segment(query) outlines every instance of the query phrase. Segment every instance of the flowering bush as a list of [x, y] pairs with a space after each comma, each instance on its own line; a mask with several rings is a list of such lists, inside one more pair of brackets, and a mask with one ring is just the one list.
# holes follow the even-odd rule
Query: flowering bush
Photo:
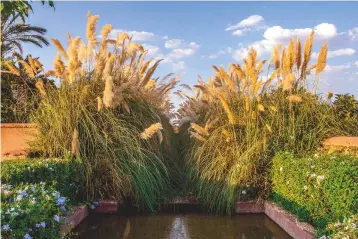
[[292, 153], [280, 153], [273, 158], [272, 175], [273, 192], [272, 199], [280, 204], [285, 208], [295, 214], [301, 219], [310, 223], [317, 227], [318, 231], [325, 231], [328, 223], [334, 223], [357, 213], [358, 197], [358, 180], [358, 172], [357, 168], [358, 164], [358, 158], [354, 156], [342, 155], [321, 155], [317, 154], [301, 158], [296, 158]]
[[83, 200], [84, 181], [82, 164], [80, 160], [67, 157], [63, 158], [53, 158], [47, 159], [43, 158], [31, 159], [22, 159], [3, 161], [1, 167], [1, 182], [4, 183], [16, 186], [22, 183], [35, 183], [46, 182], [47, 184], [51, 184], [63, 195], [70, 198], [69, 199], [73, 203]]
[[330, 232], [331, 230], [331, 234], [330, 238], [333, 239], [354, 239], [358, 238], [358, 214], [356, 214], [344, 219], [343, 222], [338, 222], [329, 224], [327, 228]]
[[62, 217], [71, 214], [71, 207], [66, 197], [63, 197], [60, 192], [56, 191], [55, 187], [46, 185], [47, 184], [43, 182], [39, 184], [22, 184], [16, 187], [8, 184], [2, 184], [1, 191], [1, 232], [2, 238], [24, 238], [28, 239], [35, 238], [60, 238], [59, 234], [60, 226], [63, 222]]

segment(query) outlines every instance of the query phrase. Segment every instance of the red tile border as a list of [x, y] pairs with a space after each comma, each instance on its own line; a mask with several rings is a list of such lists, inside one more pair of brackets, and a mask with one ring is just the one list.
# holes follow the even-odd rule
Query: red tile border
[[237, 202], [235, 207], [235, 211], [237, 214], [254, 213], [264, 213], [264, 203], [260, 202], [253, 201], [250, 201], [246, 202]]
[[105, 200], [107, 201], [99, 201], [98, 207], [97, 205], [93, 211], [95, 212], [102, 213], [114, 213], [118, 211], [118, 206], [119, 206], [117, 201]]
[[275, 203], [270, 201], [265, 201], [264, 206], [264, 213], [269, 217], [291, 236], [295, 239], [313, 239], [315, 234], [315, 230], [313, 226], [307, 223], [301, 222], [300, 222], [296, 216], [288, 212], [280, 207]]
[[[301, 222], [298, 220], [296, 216], [288, 212], [280, 207], [275, 203], [270, 201], [260, 202], [252, 201], [247, 202], [237, 202], [235, 208], [236, 214], [253, 213], [263, 213], [265, 214], [291, 236], [295, 239], [314, 239], [315, 231], [314, 227], [307, 223]], [[85, 219], [89, 215], [89, 211], [87, 206], [80, 206], [75, 208], [73, 214], [65, 218], [65, 224], [61, 226], [60, 231], [60, 235], [63, 236], [67, 234]], [[108, 200], [106, 201], [99, 201], [99, 205], [92, 212], [103, 213], [114, 213], [118, 211], [118, 201], [113, 201]], [[174, 198], [176, 199], [169, 202], [184, 203], [189, 203], [181, 198]], [[197, 199], [193, 204], [198, 204]]]
[[74, 208], [74, 210], [73, 214], [65, 218], [64, 217], [65, 224], [61, 225], [60, 230], [60, 234], [61, 236], [65, 236], [67, 234], [85, 219], [89, 214], [88, 207], [84, 205], [83, 206], [79, 206]]

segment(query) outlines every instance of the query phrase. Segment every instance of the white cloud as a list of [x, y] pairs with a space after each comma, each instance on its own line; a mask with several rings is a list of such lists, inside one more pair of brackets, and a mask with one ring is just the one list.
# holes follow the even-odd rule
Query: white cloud
[[232, 57], [237, 61], [239, 61], [247, 57], [249, 49], [252, 47], [256, 50], [258, 57], [261, 57], [267, 53], [269, 53], [272, 51], [274, 44], [267, 40], [261, 40], [263, 41], [258, 41], [251, 44], [250, 46], [246, 47], [242, 46], [233, 52]]
[[358, 27], [354, 27], [354, 28], [348, 31], [348, 35], [352, 41], [358, 40]]
[[184, 41], [180, 39], [169, 39], [171, 40], [167, 40], [165, 43], [165, 48], [170, 49], [175, 49], [181, 47], [184, 43]]
[[[356, 52], [357, 51], [351, 48], [343, 48], [345, 49], [340, 49], [332, 51], [328, 51], [327, 56], [327, 58], [332, 58], [342, 56], [351, 56], [355, 54]], [[317, 52], [313, 52], [312, 54], [312, 58], [316, 58], [318, 57], [318, 53]]]
[[[307, 38], [310, 34], [312, 30], [311, 28], [285, 29], [280, 26], [274, 26], [266, 29], [264, 33], [264, 39], [260, 41], [257, 41], [248, 46], [240, 46], [232, 55], [235, 60], [241, 60], [246, 57], [251, 46], [256, 50], [259, 57], [272, 52], [274, 46], [278, 44], [284, 44], [288, 43], [289, 39], [292, 38], [298, 37], [302, 39]], [[322, 23], [314, 27], [315, 31], [315, 39], [322, 40], [327, 40], [334, 37], [338, 35], [335, 25], [326, 23]], [[334, 57], [340, 54], [347, 54], [347, 52], [343, 52], [339, 52], [331, 53], [331, 57]]]
[[354, 63], [357, 68], [358, 66], [358, 61], [357, 61]]
[[[181, 42], [180, 48], [176, 48], [166, 55], [164, 61], [166, 62], [170, 62], [186, 57], [191, 56], [195, 54], [199, 51], [200, 47], [200, 45], [196, 44], [195, 42], [191, 42], [188, 44], [183, 41], [184, 40], [180, 40]], [[177, 45], [174, 46], [177, 47]]]
[[111, 39], [112, 38], [116, 38], [118, 33], [121, 33], [126, 32], [130, 37], [134, 37], [131, 39], [134, 41], [153, 41], [157, 39], [159, 37], [155, 35], [155, 34], [151, 32], [141, 31], [129, 30], [131, 31], [120, 29], [113, 29], [110, 34]]
[[[303, 38], [307, 38], [310, 34], [312, 30], [311, 28], [286, 29], [281, 27], [282, 26], [272, 26], [274, 27], [270, 27], [265, 31], [264, 36], [264, 38], [274, 43], [284, 43], [289, 40], [289, 39], [294, 37]], [[315, 33], [315, 39], [320, 40], [326, 40], [334, 37], [337, 36], [337, 30], [335, 25], [327, 23], [322, 23], [314, 27]]]
[[251, 16], [234, 25], [230, 25], [230, 26], [226, 28], [226, 31], [229, 31], [241, 28], [249, 27], [253, 27], [253, 26], [257, 25], [263, 21], [265, 19], [262, 16], [258, 15], [251, 15]]
[[222, 55], [231, 54], [232, 52], [232, 48], [228, 47], [226, 48], [228, 49], [222, 50], [221, 50], [218, 52], [214, 54], [209, 55], [208, 58], [211, 59], [215, 59]]
[[147, 50], [148, 50], [147, 56], [150, 57], [156, 58], [157, 57], [161, 55], [162, 55], [160, 48], [157, 46], [147, 44], [143, 44], [144, 49]]
[[180, 61], [176, 63], [173, 63], [172, 66], [172, 70], [175, 72], [182, 70], [183, 70], [187, 67], [186, 66], [184, 61]]
[[341, 65], [337, 65], [331, 66], [332, 65], [327, 65], [324, 71], [326, 73], [332, 73], [341, 72], [341, 71], [349, 69], [351, 66], [351, 64], [349, 63]]
[[232, 31], [232, 35], [237, 36], [242, 36], [246, 34], [246, 32], [248, 32], [252, 29], [248, 28], [245, 28], [237, 30], [233, 32]]

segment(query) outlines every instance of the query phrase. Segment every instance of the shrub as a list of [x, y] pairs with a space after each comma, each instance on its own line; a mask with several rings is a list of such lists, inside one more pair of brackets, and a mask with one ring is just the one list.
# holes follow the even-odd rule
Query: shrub
[[344, 218], [343, 222], [338, 222], [329, 224], [327, 228], [328, 229], [330, 233], [330, 237], [328, 238], [335, 239], [340, 239], [344, 238], [349, 239], [357, 239], [358, 237], [358, 214], [355, 214], [350, 217]]
[[53, 186], [47, 186], [45, 182], [40, 184], [21, 184], [17, 186], [2, 184], [1, 191], [1, 232], [2, 238], [24, 238], [28, 239], [35, 238], [60, 238], [59, 232], [60, 226], [63, 222], [63, 216], [69, 215], [71, 211], [71, 206], [67, 203], [67, 199], [60, 194]]
[[67, 52], [58, 40], [51, 40], [59, 51], [54, 61], [54, 69], [47, 74], [58, 78], [61, 82], [60, 88], [46, 87], [39, 81], [37, 85], [42, 95], [41, 101], [38, 108], [33, 112], [32, 118], [33, 122], [38, 124], [40, 133], [36, 139], [31, 145], [33, 150], [44, 156], [60, 157], [66, 152], [70, 151], [83, 161], [86, 185], [86, 196], [87, 200], [100, 199], [116, 199], [121, 200], [126, 197], [134, 197], [140, 209], [154, 211], [170, 186], [167, 162], [161, 145], [166, 143], [168, 136], [166, 132], [162, 132], [162, 127], [158, 127], [159, 131], [149, 137], [141, 138], [141, 133], [152, 124], [162, 125], [162, 118], [170, 114], [169, 92], [176, 84], [178, 78], [174, 77], [167, 83], [166, 79], [172, 75], [168, 75], [161, 81], [152, 77], [160, 61], [146, 60], [146, 53], [141, 45], [133, 42], [127, 33], [119, 33], [116, 40], [108, 38], [112, 25], [105, 25], [102, 29], [102, 34], [98, 41], [96, 30], [96, 23], [99, 17], [88, 14], [88, 20], [86, 36], [87, 42], [83, 42], [79, 37], [73, 38], [69, 35], [69, 43]]
[[302, 157], [296, 157], [290, 153], [279, 153], [273, 158], [272, 173], [272, 183], [273, 187], [272, 199], [280, 204], [285, 208], [295, 214], [302, 220], [309, 222], [321, 230], [324, 230], [328, 223], [334, 223], [352, 215], [358, 213], [358, 180], [357, 182], [358, 175], [358, 158], [353, 156], [341, 155], [318, 155]]
[[35, 183], [33, 184], [45, 183], [48, 185], [53, 185], [55, 189], [68, 198], [73, 203], [75, 203], [83, 200], [84, 181], [83, 166], [80, 160], [67, 157], [68, 158], [51, 158], [47, 159], [43, 158], [7, 160], [2, 162], [1, 173], [1, 182], [15, 186], [25, 183]]
[[[316, 93], [320, 74], [326, 66], [327, 44], [323, 45], [319, 54], [317, 64], [309, 65], [314, 33], [306, 40], [303, 53], [301, 47], [301, 42], [292, 39], [288, 47], [281, 50], [280, 46], [275, 47], [268, 66], [266, 82], [261, 78], [266, 60], [258, 60], [256, 49], [251, 48], [242, 65], [232, 63], [227, 70], [213, 66], [216, 75], [205, 82], [199, 77], [198, 84], [191, 89], [197, 93], [191, 97], [180, 91], [177, 93], [186, 99], [178, 113], [178, 124], [181, 125], [190, 120], [191, 126], [183, 130], [189, 130], [192, 140], [186, 157], [190, 175], [190, 187], [211, 210], [231, 212], [236, 201], [242, 198], [241, 192], [243, 188], [250, 188], [251, 198], [265, 198], [270, 189], [269, 170], [272, 158], [276, 152], [286, 149], [298, 154], [313, 152], [320, 144], [323, 139], [332, 136], [350, 134], [345, 130], [350, 127], [350, 131], [358, 130], [358, 124], [343, 122], [336, 116], [330, 101]], [[314, 76], [307, 76], [314, 71]], [[221, 195], [213, 198], [212, 195]]]

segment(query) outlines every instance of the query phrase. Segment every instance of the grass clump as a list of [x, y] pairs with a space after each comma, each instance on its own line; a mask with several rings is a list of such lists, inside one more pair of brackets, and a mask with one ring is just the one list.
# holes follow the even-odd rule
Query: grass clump
[[[84, 167], [87, 199], [116, 199], [121, 200], [127, 197], [134, 197], [139, 208], [143, 210], [154, 211], [158, 205], [159, 201], [170, 188], [168, 168], [172, 166], [167, 157], [170, 153], [167, 148], [169, 133], [164, 131], [170, 126], [166, 123], [172, 107], [169, 101], [169, 92], [175, 85], [178, 77], [173, 77], [167, 82], [168, 75], [160, 81], [152, 77], [160, 61], [146, 60], [146, 52], [140, 44], [133, 43], [127, 33], [119, 33], [116, 39], [107, 38], [113, 26], [107, 24], [102, 28], [100, 41], [96, 37], [96, 23], [99, 17], [88, 14], [88, 20], [86, 36], [87, 40], [86, 45], [79, 37], [73, 38], [68, 36], [68, 50], [56, 39], [51, 40], [59, 51], [53, 63], [53, 70], [46, 73], [61, 80], [60, 88], [45, 87], [40, 83], [42, 98], [38, 108], [34, 112], [32, 116], [33, 122], [38, 124], [40, 133], [32, 144], [32, 149], [42, 155], [57, 157], [69, 152], [82, 160]], [[165, 125], [164, 130], [157, 131], [150, 137], [140, 137], [146, 134], [152, 124]]]
[[[346, 129], [350, 127], [350, 132], [357, 132], [358, 124], [342, 120], [337, 116], [331, 102], [327, 98], [315, 93], [319, 82], [319, 75], [324, 69], [326, 65], [327, 44], [322, 46], [317, 63], [310, 65], [310, 60], [314, 34], [313, 30], [311, 34], [305, 42], [303, 53], [300, 41], [291, 40], [288, 47], [281, 49], [280, 45], [275, 47], [267, 68], [267, 80], [260, 79], [266, 60], [258, 60], [257, 53], [252, 47], [248, 53], [247, 58], [243, 59], [243, 65], [231, 64], [226, 72], [223, 67], [212, 66], [217, 74], [206, 83], [199, 77], [198, 84], [193, 86], [194, 96], [189, 96], [182, 92], [177, 93], [186, 99], [177, 112], [177, 124], [185, 131], [189, 131], [190, 136], [193, 140], [191, 145], [187, 145], [188, 153], [186, 157], [189, 174], [189, 187], [210, 210], [231, 213], [237, 200], [263, 199], [271, 189], [269, 171], [274, 153], [286, 149], [298, 154], [311, 152], [317, 149], [323, 139], [330, 136], [350, 134]], [[187, 122], [193, 122], [190, 126]]]
[[[310, 223], [316, 227], [319, 233], [325, 233], [328, 224], [334, 224], [343, 222], [344, 218], [347, 220], [358, 212], [358, 194], [357, 190], [358, 184], [357, 180], [358, 174], [358, 158], [354, 156], [344, 155], [329, 155], [325, 154], [321, 155], [317, 154], [300, 157], [296, 157], [291, 153], [278, 153], [273, 159], [272, 174], [272, 199], [280, 204], [286, 209], [297, 215], [300, 219]], [[333, 231], [334, 226], [330, 225]]]

